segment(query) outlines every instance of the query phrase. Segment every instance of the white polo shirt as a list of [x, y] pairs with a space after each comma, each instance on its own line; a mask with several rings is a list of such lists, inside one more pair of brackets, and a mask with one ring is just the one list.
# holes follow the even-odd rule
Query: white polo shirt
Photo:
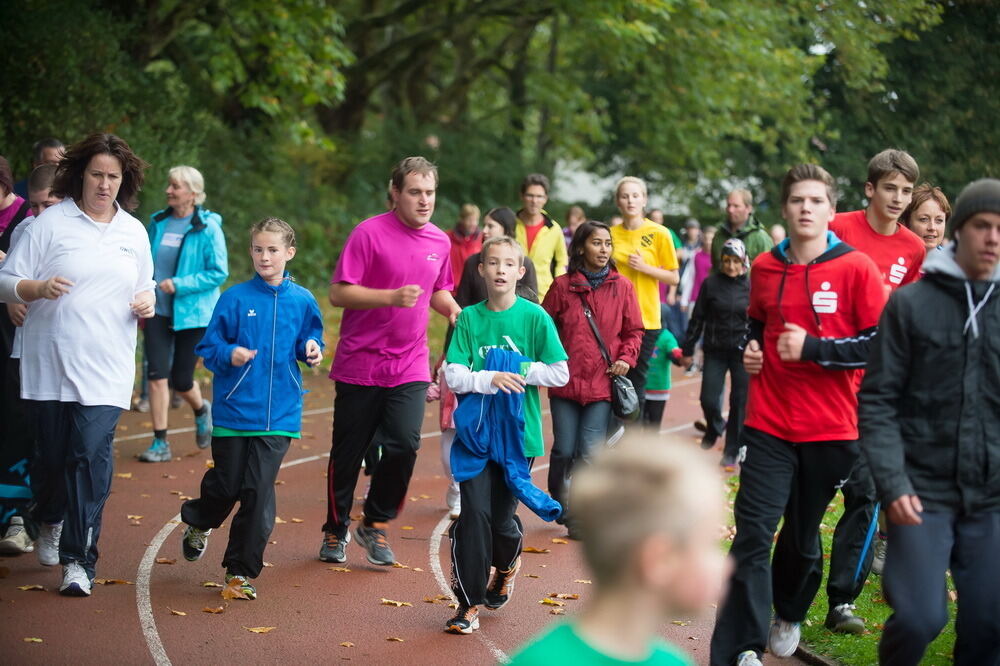
[[152, 256], [146, 230], [137, 219], [118, 207], [110, 224], [93, 222], [70, 198], [44, 211], [24, 232], [0, 269], [0, 302], [22, 302], [16, 293], [16, 285], [23, 279], [45, 280], [58, 275], [75, 283], [68, 293], [55, 300], [38, 299], [31, 304], [23, 328], [21, 358], [21, 396], [25, 399], [115, 406], [128, 410], [134, 381], [137, 319], [129, 307], [138, 293], [154, 290]]

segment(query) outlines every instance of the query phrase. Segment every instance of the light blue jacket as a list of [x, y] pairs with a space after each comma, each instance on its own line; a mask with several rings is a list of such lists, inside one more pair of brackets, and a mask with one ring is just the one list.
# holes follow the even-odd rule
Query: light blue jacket
[[[182, 330], [206, 327], [211, 319], [212, 312], [220, 295], [220, 287], [228, 277], [228, 257], [224, 234], [221, 228], [222, 219], [220, 215], [196, 206], [192, 215], [191, 222], [185, 231], [172, 279], [176, 291], [173, 297], [173, 330]], [[172, 214], [173, 209], [169, 207], [151, 215], [148, 231], [154, 261], [168, 220]]]

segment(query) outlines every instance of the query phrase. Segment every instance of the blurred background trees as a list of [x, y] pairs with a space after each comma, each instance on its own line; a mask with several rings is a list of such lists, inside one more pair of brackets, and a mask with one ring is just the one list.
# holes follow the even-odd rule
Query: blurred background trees
[[[860, 205], [867, 158], [884, 147], [897, 146], [913, 152], [926, 176], [953, 196], [971, 178], [998, 173], [1000, 65], [1000, 6], [992, 1], [865, 0], [716, 0], [341, 0], [10, 0], [0, 4], [2, 55], [0, 149], [20, 176], [28, 169], [32, 142], [47, 135], [71, 142], [96, 129], [119, 133], [151, 164], [140, 215], [162, 207], [166, 169], [178, 163], [192, 163], [206, 174], [209, 207], [222, 212], [234, 248], [244, 244], [247, 226], [264, 215], [279, 215], [297, 227], [302, 244], [295, 272], [308, 284], [326, 280], [342, 240], [357, 221], [382, 209], [389, 169], [401, 156], [423, 153], [441, 166], [437, 223], [448, 228], [462, 202], [516, 205], [518, 183], [526, 172], [642, 175], [675, 215], [690, 213], [709, 223], [722, 219], [720, 204], [731, 185], [748, 185], [756, 192], [764, 220], [777, 221], [774, 201], [780, 176], [794, 161], [811, 160], [823, 164], [842, 181], [843, 209]], [[583, 193], [561, 187], [549, 208], [558, 216]], [[587, 209], [594, 218], [611, 213], [610, 192], [600, 192], [601, 201]], [[234, 252], [234, 278], [250, 271], [241, 253]]]

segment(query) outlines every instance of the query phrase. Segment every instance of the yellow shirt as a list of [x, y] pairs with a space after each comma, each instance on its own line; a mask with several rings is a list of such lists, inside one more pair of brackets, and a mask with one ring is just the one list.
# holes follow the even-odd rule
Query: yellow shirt
[[628, 261], [629, 255], [639, 252], [646, 264], [662, 269], [675, 270], [679, 267], [673, 242], [669, 231], [664, 227], [646, 219], [638, 229], [628, 230], [622, 225], [611, 227], [611, 235], [613, 246], [613, 256], [619, 272], [633, 283], [636, 291], [644, 326], [648, 330], [661, 329], [659, 283], [657, 279], [631, 268]]
[[555, 277], [565, 273], [568, 262], [568, 258], [564, 235], [559, 224], [547, 216], [545, 221], [535, 237], [530, 249], [527, 245], [527, 235], [523, 221], [518, 217], [516, 226], [515, 237], [535, 266], [536, 272], [539, 303], [543, 300]]

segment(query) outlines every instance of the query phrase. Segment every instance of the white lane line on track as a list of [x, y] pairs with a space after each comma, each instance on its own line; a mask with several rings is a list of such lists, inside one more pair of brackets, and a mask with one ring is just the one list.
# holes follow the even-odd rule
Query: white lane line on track
[[[429, 542], [429, 563], [442, 594], [452, 597], [453, 592], [444, 575], [440, 559], [440, 545], [445, 528], [449, 526], [451, 522], [450, 516], [447, 512], [435, 527]], [[505, 664], [510, 662], [510, 657], [481, 631], [476, 632], [477, 637], [487, 648], [496, 662]], [[549, 463], [532, 468], [531, 474], [549, 468]]]
[[[151, 592], [150, 581], [152, 569], [161, 546], [182, 520], [179, 512], [162, 527], [147, 547], [140, 562], [136, 577], [136, 600], [139, 619], [143, 634], [154, 663], [158, 666], [170, 666], [171, 662], [159, 636], [151, 604]], [[283, 469], [327, 458], [330, 454], [326, 453], [283, 462], [279, 469]], [[441, 435], [440, 431], [421, 434], [421, 440]]]

